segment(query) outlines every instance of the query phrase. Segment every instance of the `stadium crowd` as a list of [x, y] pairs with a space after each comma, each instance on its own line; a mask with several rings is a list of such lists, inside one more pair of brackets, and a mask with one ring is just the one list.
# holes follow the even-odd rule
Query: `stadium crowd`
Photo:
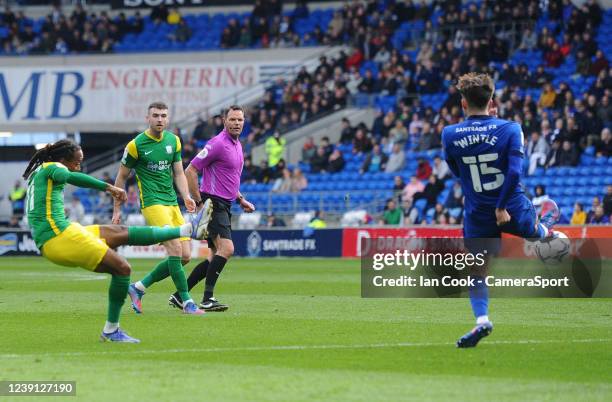
[[163, 23], [175, 28], [167, 33], [167, 39], [174, 42], [186, 42], [192, 37], [192, 29], [183, 18], [178, 8], [168, 9], [163, 3], [152, 8], [148, 18], [143, 17], [139, 10], [128, 18], [124, 12], [120, 12], [113, 16], [102, 10], [98, 15], [94, 12], [88, 12], [78, 1], [70, 15], [65, 14], [58, 2], [51, 6], [52, 10], [42, 21], [30, 18], [21, 11], [15, 12], [7, 5], [0, 15], [0, 52], [8, 55], [41, 54], [112, 53], [114, 46], [122, 42], [127, 34], [141, 34], [148, 22], [156, 27]]
[[128, 33], [138, 33], [142, 31], [144, 24], [139, 12], [129, 21], [124, 13], [120, 13], [116, 18], [111, 18], [105, 10], [99, 14], [87, 12], [81, 4], [77, 4], [74, 10], [69, 16], [63, 13], [61, 8], [57, 3], [41, 24], [26, 16], [23, 11], [15, 12], [7, 5], [0, 15], [0, 19], [4, 28], [0, 37], [2, 45], [1, 49], [6, 54], [62, 54], [92, 52], [110, 53], [114, 45]]
[[[343, 160], [341, 145], [350, 145], [352, 153], [367, 155], [359, 172], [398, 172], [403, 169], [407, 153], [439, 148], [442, 129], [461, 120], [460, 96], [452, 84], [452, 78], [472, 70], [489, 71], [501, 84], [496, 94], [499, 117], [520, 122], [525, 133], [527, 173], [531, 175], [540, 167], [576, 166], [584, 150], [589, 149], [599, 156], [612, 156], [612, 140], [609, 128], [612, 118], [611, 94], [612, 76], [608, 61], [593, 39], [601, 19], [597, 3], [590, 2], [580, 8], [550, 1], [548, 12], [551, 18], [560, 19], [553, 32], [547, 27], [536, 33], [532, 28], [522, 32], [519, 44], [521, 50], [537, 50], [544, 57], [533, 71], [525, 63], [511, 63], [506, 54], [494, 54], [496, 37], [456, 40], [451, 36], [433, 38], [434, 42], [425, 42], [414, 58], [383, 41], [380, 47], [368, 47], [368, 53], [373, 49], [372, 57], [369, 61], [364, 46], [355, 46], [350, 55], [342, 53], [334, 60], [321, 59], [318, 68], [311, 74], [303, 70], [293, 82], [276, 81], [251, 113], [252, 130], [244, 141], [247, 153], [257, 141], [273, 138], [279, 145], [283, 144], [282, 133], [317, 116], [312, 110], [320, 113], [342, 107], [359, 93], [396, 96], [398, 103], [387, 111], [380, 110], [372, 126], [368, 127], [361, 123], [354, 127], [348, 121], [344, 121], [339, 143], [334, 147], [326, 137], [318, 146], [309, 138], [303, 146], [303, 162], [309, 163], [311, 172], [337, 172], [338, 160]], [[461, 214], [448, 214], [448, 209], [434, 201], [443, 189], [438, 183], [446, 178], [419, 174], [416, 183], [409, 183], [410, 190], [397, 203], [391, 199], [386, 210], [403, 207], [406, 216], [410, 216], [414, 196], [428, 199], [427, 208], [434, 208], [437, 222], [456, 222]], [[549, 68], [561, 65], [567, 57], [576, 59], [576, 75], [595, 77], [585, 93], [574, 92], [566, 80], [555, 83]], [[485, 3], [479, 21], [495, 20], [503, 22], [504, 8], [498, 4]], [[446, 99], [438, 110], [424, 104], [417, 94], [437, 93], [447, 91]], [[465, 12], [451, 13], [440, 16], [440, 23], [466, 19]], [[450, 193], [447, 202], [454, 208], [461, 206], [460, 188]], [[526, 16], [536, 18], [539, 11], [534, 2], [527, 2]], [[359, 12], [361, 5], [346, 6], [343, 13]], [[274, 168], [275, 160], [268, 160], [262, 169]], [[253, 174], [249, 180], [266, 183]], [[540, 96], [534, 97], [532, 88], [537, 88]], [[560, 8], [568, 18], [559, 17]], [[323, 97], [315, 96], [323, 90]], [[391, 214], [393, 222], [398, 214]], [[554, 55], [560, 48], [561, 56]]]
[[[313, 33], [297, 34], [296, 25], [310, 13], [305, 2], [299, 2], [291, 15], [282, 14], [282, 1], [256, 1], [251, 16], [242, 24], [231, 19], [222, 34], [221, 47], [278, 46], [302, 46], [310, 44], [348, 44], [349, 50], [333, 58], [322, 57], [313, 72], [303, 68], [292, 81], [276, 80], [267, 89], [262, 99], [249, 110], [242, 140], [245, 153], [244, 183], [273, 183], [272, 192], [300, 192], [308, 187], [308, 180], [300, 169], [289, 170], [283, 158], [286, 144], [283, 134], [312, 120], [351, 104], [365, 95], [369, 102], [378, 97], [390, 97], [395, 100], [390, 107], [381, 107], [371, 127], [344, 120], [339, 142], [333, 145], [327, 136], [317, 144], [310, 137], [303, 146], [301, 167], [307, 166], [309, 172], [335, 173], [345, 169], [347, 153], [364, 156], [359, 173], [398, 173], [393, 183], [397, 196], [388, 201], [382, 220], [389, 225], [397, 222], [399, 208], [402, 222], [418, 223], [414, 204], [421, 199], [434, 211], [434, 221], [441, 223], [458, 223], [461, 217], [462, 197], [460, 186], [453, 186], [446, 201], [441, 204], [436, 201], [450, 175], [443, 159], [420, 160], [408, 183], [404, 183], [406, 161], [413, 152], [439, 149], [443, 126], [461, 121], [460, 96], [453, 84], [455, 78], [469, 71], [489, 72], [499, 83], [495, 98], [499, 117], [519, 122], [524, 130], [527, 174], [533, 175], [539, 168], [577, 165], [583, 152], [589, 150], [598, 156], [612, 157], [611, 106], [612, 71], [604, 53], [595, 39], [603, 11], [591, 0], [579, 7], [561, 0], [506, 2], [487, 1], [462, 7], [461, 1], [434, 2], [429, 6], [403, 2], [351, 2], [335, 12], [328, 26], [316, 27]], [[104, 13], [90, 16], [78, 5], [72, 15], [66, 18], [56, 6], [38, 34], [21, 37], [29, 25], [26, 17], [7, 8], [1, 16], [10, 32], [3, 42], [4, 49], [13, 51], [27, 42], [26, 51], [53, 52], [59, 42], [65, 42], [67, 51], [82, 51], [71, 38], [83, 31], [84, 50], [92, 50], [91, 45], [108, 48], [127, 33], [142, 30], [142, 17], [128, 21], [121, 14], [112, 20]], [[223, 125], [221, 116], [214, 116], [207, 121], [200, 120], [191, 136], [183, 136], [184, 163], [188, 163], [202, 143], [220, 131]], [[153, 9], [150, 19], [155, 22], [182, 23], [180, 12], [160, 6]], [[407, 24], [414, 29], [420, 46], [415, 50], [406, 48], [413, 43], [397, 35]], [[267, 159], [258, 163], [249, 156], [254, 145], [265, 143]], [[575, 75], [559, 80], [554, 70], [571, 62], [575, 67]], [[538, 65], [517, 60], [512, 54], [517, 50], [540, 57]], [[585, 92], [574, 90], [570, 82], [575, 77], [592, 78]], [[425, 99], [429, 95], [445, 94], [441, 104], [433, 104]], [[538, 25], [544, 14], [548, 23]], [[518, 31], [513, 23], [523, 24]], [[598, 206], [592, 206], [593, 217]]]

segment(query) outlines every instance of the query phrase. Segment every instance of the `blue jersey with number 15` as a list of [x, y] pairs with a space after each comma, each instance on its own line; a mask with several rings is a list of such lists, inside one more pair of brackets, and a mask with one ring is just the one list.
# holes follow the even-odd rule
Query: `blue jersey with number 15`
[[[489, 215], [494, 212], [508, 170], [509, 156], [514, 154], [522, 157], [524, 152], [523, 135], [520, 125], [515, 122], [504, 120], [489, 116], [471, 116], [463, 122], [445, 127], [442, 133], [442, 140], [447, 162], [455, 174], [459, 176], [465, 198], [465, 214], [480, 213]], [[508, 204], [509, 209], [522, 198], [523, 188], [518, 182], [515, 189], [511, 189]]]

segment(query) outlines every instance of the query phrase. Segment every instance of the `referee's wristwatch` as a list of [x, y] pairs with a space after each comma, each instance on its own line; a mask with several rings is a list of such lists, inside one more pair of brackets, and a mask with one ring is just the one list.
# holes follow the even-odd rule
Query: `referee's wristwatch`
[[197, 201], [195, 201], [196, 206], [199, 206], [203, 204], [203, 200], [201, 199]]

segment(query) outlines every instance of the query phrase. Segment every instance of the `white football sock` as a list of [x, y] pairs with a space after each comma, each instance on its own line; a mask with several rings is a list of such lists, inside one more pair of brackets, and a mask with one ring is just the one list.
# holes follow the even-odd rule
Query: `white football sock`
[[476, 324], [479, 325], [490, 322], [489, 321], [489, 319], [487, 315], [485, 315], [477, 317]]
[[146, 288], [141, 281], [139, 281], [134, 284], [135, 288], [143, 292], [147, 289]]
[[187, 223], [180, 226], [180, 233], [181, 237], [189, 237], [192, 235], [192, 231], [193, 229], [191, 224], [189, 223]]
[[103, 331], [105, 334], [109, 334], [115, 332], [119, 327], [119, 323], [111, 323], [107, 321], [106, 322]]
[[539, 222], [540, 227], [541, 227], [545, 234], [543, 238], [545, 238], [549, 236], [549, 232], [548, 228], [545, 228], [547, 227], [540, 223]]

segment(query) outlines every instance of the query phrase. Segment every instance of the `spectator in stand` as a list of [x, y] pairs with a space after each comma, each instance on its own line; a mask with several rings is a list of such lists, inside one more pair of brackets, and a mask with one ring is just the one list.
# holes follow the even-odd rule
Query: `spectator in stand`
[[422, 182], [418, 180], [416, 176], [411, 176], [409, 183], [405, 187], [402, 192], [402, 202], [408, 201], [412, 202], [414, 195], [415, 194], [423, 191], [425, 187]]
[[354, 136], [354, 132], [355, 130], [351, 126], [350, 122], [347, 118], [343, 118], [341, 123], [342, 125], [340, 141], [340, 143], [344, 144], [348, 144], [352, 143]]
[[432, 174], [436, 176], [439, 181], [443, 182], [451, 176], [450, 169], [446, 161], [439, 156], [434, 157], [434, 165], [432, 169]]
[[612, 185], [608, 185], [607, 188], [607, 192], [603, 199], [603, 207], [605, 215], [608, 216], [612, 215]]
[[372, 149], [372, 141], [366, 136], [366, 132], [363, 128], [358, 128], [355, 133], [355, 137], [353, 140], [353, 145], [352, 152], [355, 154], [360, 154], [368, 152]]
[[199, 140], [207, 140], [211, 138], [205, 138], [206, 129], [208, 124], [207, 123], [200, 115], [197, 120], [195, 128], [194, 128], [192, 136], [196, 139]]
[[396, 205], [395, 199], [391, 198], [387, 202], [380, 224], [385, 225], [399, 225], [401, 221], [402, 215], [402, 210]]
[[20, 180], [16, 180], [13, 188], [9, 194], [8, 198], [11, 204], [12, 214], [20, 217], [24, 214], [25, 206], [26, 192], [26, 188], [22, 184]]
[[326, 152], [324, 146], [319, 146], [315, 155], [310, 159], [311, 171], [314, 173], [322, 173], [327, 171], [328, 165], [328, 157], [326, 157]]
[[140, 208], [140, 204], [139, 193], [136, 185], [132, 184], [128, 185], [127, 198], [126, 202], [122, 205], [122, 211], [127, 217], [127, 215], [139, 212]]
[[595, 59], [591, 65], [588, 73], [593, 76], [598, 76], [602, 70], [603, 71], [608, 70], [609, 66], [609, 63], [604, 54], [601, 50], [597, 50], [596, 54]]
[[325, 153], [328, 158], [334, 151], [334, 147], [331, 143], [329, 137], [325, 136], [321, 138], [321, 146], [325, 149]]
[[389, 134], [390, 141], [394, 144], [396, 143], [404, 145], [408, 139], [408, 131], [404, 125], [401, 119], [396, 119], [394, 127], [390, 129]]
[[424, 188], [422, 192], [418, 192], [413, 195], [413, 200], [426, 199], [426, 210], [434, 207], [437, 202], [438, 197], [444, 188], [443, 182], [439, 181], [433, 174], [429, 177], [427, 185]]
[[587, 223], [589, 223], [596, 210], [601, 204], [600, 198], [596, 196], [596, 197], [593, 198], [591, 207], [588, 213], [587, 214]]
[[609, 128], [604, 128], [601, 132], [601, 139], [595, 143], [595, 152], [598, 157], [608, 157], [612, 156], [612, 134]]
[[538, 106], [542, 108], [549, 108], [553, 107], [555, 103], [556, 93], [551, 83], [546, 83], [543, 88], [540, 98], [538, 102]]
[[150, 15], [150, 18], [156, 25], [161, 23], [162, 22], [166, 22], [168, 19], [169, 13], [165, 4], [162, 3], [152, 8]]
[[292, 176], [291, 187], [291, 191], [294, 192], [299, 192], [307, 188], [308, 184], [308, 180], [307, 179], [300, 168], [295, 168], [295, 169]]
[[433, 221], [436, 224], [441, 225], [445, 225], [449, 223], [449, 217], [450, 219], [449, 211], [445, 209], [443, 205], [439, 203], [437, 203], [434, 208]]
[[191, 29], [184, 20], [178, 20], [177, 27], [174, 33], [168, 34], [168, 38], [172, 41], [182, 43], [186, 42], [190, 39], [192, 35], [192, 31]]
[[603, 206], [600, 205], [595, 208], [594, 213], [590, 215], [588, 222], [590, 224], [609, 224], [610, 220], [609, 216], [605, 215], [604, 212]]
[[424, 123], [419, 114], [420, 113], [413, 113], [408, 129], [411, 143], [414, 144], [418, 143], [423, 127]]
[[386, 167], [389, 158], [383, 153], [382, 153], [380, 145], [376, 144], [371, 151], [364, 160], [364, 161], [359, 171], [362, 175], [365, 172], [377, 172], [384, 171]]
[[394, 183], [393, 188], [394, 196], [397, 200], [401, 202], [401, 195], [403, 188], [404, 190], [405, 184], [402, 176], [399, 176], [399, 175], [394, 177]]
[[546, 63], [548, 67], [557, 68], [563, 63], [564, 59], [563, 55], [561, 51], [558, 43], [554, 43], [550, 49], [546, 52], [545, 57]]
[[274, 172], [272, 168], [268, 165], [268, 161], [264, 159], [264, 160], [261, 161], [261, 166], [259, 170], [259, 176], [257, 182], [261, 183], [266, 184], [273, 180], [274, 174]]
[[302, 161], [307, 162], [309, 162], [316, 153], [317, 148], [312, 137], [307, 137], [303, 145], [302, 150]]
[[537, 35], [532, 29], [528, 28], [523, 33], [521, 38], [521, 42], [519, 46], [519, 49], [525, 51], [530, 51], [534, 49], [536, 47], [537, 43]]
[[548, 153], [549, 155], [550, 147], [544, 138], [537, 130], [531, 133], [531, 137], [527, 144], [526, 155], [529, 161], [528, 175], [533, 175], [535, 172], [537, 167], [544, 166]]
[[561, 150], [561, 138], [556, 138], [552, 141], [551, 148], [546, 158], [545, 167], [550, 168], [554, 167], [559, 166], [559, 157]]
[[583, 208], [582, 204], [578, 202], [574, 203], [574, 208], [572, 216], [570, 222], [570, 224], [575, 225], [583, 225], [586, 223], [587, 215]]
[[577, 52], [576, 59], [576, 74], [581, 75], [587, 75], [590, 73], [591, 69], [591, 62], [590, 58], [586, 55], [584, 51], [581, 50]]
[[437, 148], [439, 148], [441, 144], [440, 141], [440, 135], [433, 130], [429, 122], [424, 122], [421, 134], [418, 142], [417, 149], [419, 151], [425, 151]]
[[172, 8], [168, 14], [167, 19], [166, 19], [168, 24], [173, 25], [177, 25], [181, 20], [182, 22], [182, 17], [178, 9], [179, 8]]
[[272, 178], [276, 180], [277, 179], [282, 179], [283, 177], [283, 172], [285, 168], [287, 168], [286, 162], [282, 157], [274, 167], [270, 167], [272, 170]]
[[379, 91], [379, 85], [378, 81], [374, 76], [371, 70], [369, 69], [365, 71], [365, 75], [362, 80], [358, 87], [359, 92], [368, 94], [372, 94]]
[[444, 205], [449, 212], [449, 224], [456, 224], [460, 223], [463, 216], [463, 194], [462, 190], [461, 185], [458, 181], [456, 181], [448, 195]]
[[546, 190], [544, 185], [542, 185], [538, 184], [535, 188], [535, 194], [531, 200], [533, 205], [536, 209], [540, 209], [539, 208], [543, 202], [549, 199], [549, 197], [546, 193]]
[[343, 170], [345, 165], [345, 161], [341, 152], [339, 149], [335, 149], [329, 157], [327, 169], [328, 173], [335, 173], [339, 172]]
[[392, 173], [400, 171], [405, 167], [406, 157], [401, 144], [395, 143], [392, 148], [392, 152], [390, 155], [385, 168], [385, 173]]
[[72, 196], [71, 202], [65, 206], [65, 210], [66, 216], [70, 221], [77, 222], [82, 222], [85, 215], [85, 209], [78, 196], [74, 194]]
[[275, 130], [274, 134], [267, 139], [265, 145], [265, 151], [268, 158], [268, 165], [271, 167], [275, 167], [279, 161], [279, 160], [283, 158], [285, 154], [286, 139], [281, 137], [280, 132], [276, 131]]
[[[604, 126], [608, 127], [612, 126], [612, 105], [610, 102], [610, 95], [604, 95], [598, 105], [597, 110], [597, 116], [599, 120], [603, 122]], [[598, 86], [599, 79], [596, 84]]]
[[533, 74], [532, 79], [532, 85], [542, 87], [545, 89], [546, 84], [547, 84], [551, 81], [552, 77], [549, 73], [547, 73], [542, 65], [540, 65], [536, 68], [536, 72]]
[[278, 193], [287, 193], [291, 191], [292, 181], [291, 173], [289, 169], [285, 168], [282, 171], [282, 177], [276, 179], [274, 183], [273, 187], [271, 191]]
[[[307, 227], [311, 229], [323, 229], [327, 227], [327, 223], [324, 219], [324, 211], [320, 210], [316, 210], [314, 216], [311, 220]], [[311, 233], [313, 232], [308, 231], [304, 231], [305, 234]]]
[[432, 173], [432, 169], [429, 163], [426, 159], [422, 158], [419, 158], [416, 172], [416, 176], [418, 180], [426, 180], [430, 177]]
[[260, 175], [260, 172], [258, 167], [252, 163], [251, 157], [246, 157], [244, 160], [243, 170], [241, 176], [241, 183], [248, 184], [252, 184], [256, 183]]
[[574, 167], [578, 165], [578, 160], [579, 156], [575, 148], [570, 141], [566, 140], [562, 143], [562, 148], [559, 153], [558, 158], [559, 159], [558, 166], [570, 166]]
[[296, 20], [307, 18], [309, 15], [309, 10], [307, 4], [307, 0], [298, 0], [297, 2], [296, 0], [296, 5], [292, 15], [293, 19]]
[[336, 11], [333, 17], [328, 26], [327, 34], [330, 42], [335, 44], [341, 42], [343, 38], [344, 23], [344, 18], [341, 11]]

